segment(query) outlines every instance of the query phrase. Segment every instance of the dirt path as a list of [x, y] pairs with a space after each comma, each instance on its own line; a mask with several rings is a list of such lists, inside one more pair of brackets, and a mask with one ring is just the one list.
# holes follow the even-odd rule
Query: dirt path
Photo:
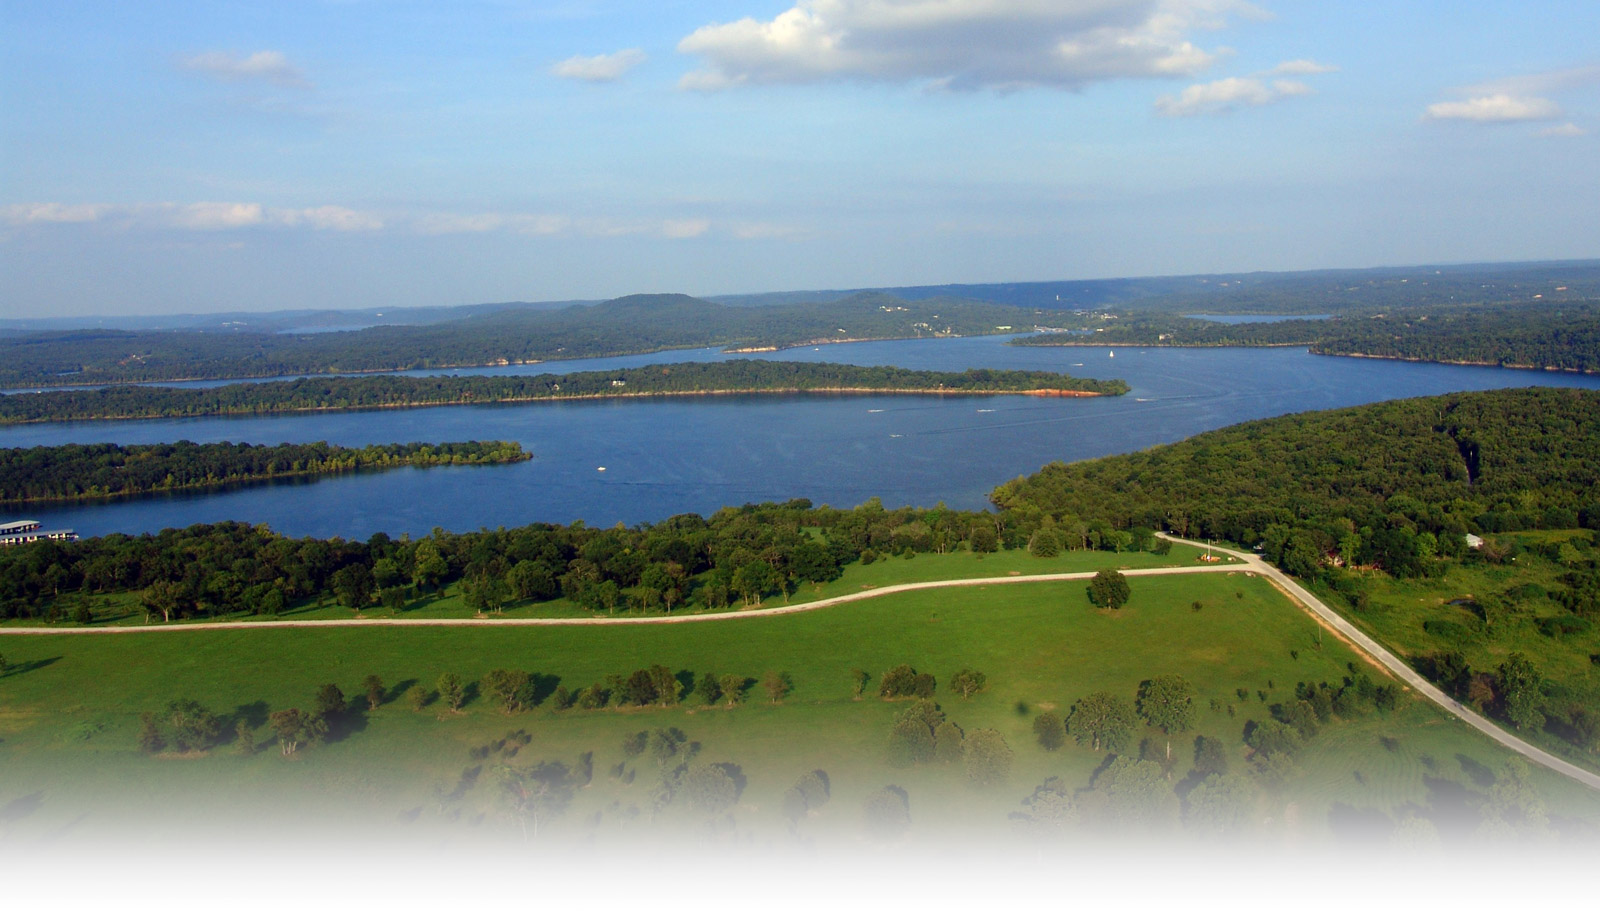
[[[832, 598], [771, 608], [672, 616], [572, 619], [507, 618], [495, 619], [444, 618], [289, 620], [250, 622], [177, 623], [129, 626], [0, 628], [0, 635], [46, 635], [173, 632], [287, 628], [524, 627], [590, 627], [677, 624], [771, 617], [806, 612], [901, 593], [933, 589], [1083, 580], [1092, 579], [1096, 572], [1063, 573], [945, 580], [878, 587]], [[1128, 578], [1183, 574], [1250, 571], [1250, 565], [1184, 566], [1121, 570]]]
[[[1229, 551], [1231, 555], [1247, 562], [1241, 569], [1269, 578], [1302, 606], [1365, 656], [1377, 662], [1397, 678], [1445, 710], [1449, 715], [1462, 721], [1531, 761], [1557, 772], [1595, 790], [1600, 790], [1600, 776], [1576, 766], [1523, 740], [1469, 709], [1432, 685], [1402, 660], [1329, 607], [1281, 571], [1253, 554]], [[1203, 549], [1206, 545], [1165, 534], [1170, 541]]]

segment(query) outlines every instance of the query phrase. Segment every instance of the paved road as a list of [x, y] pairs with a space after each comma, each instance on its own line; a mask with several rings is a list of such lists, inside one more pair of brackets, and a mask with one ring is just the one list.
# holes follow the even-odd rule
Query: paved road
[[[780, 607], [687, 615], [645, 617], [557, 619], [541, 618], [493, 618], [487, 619], [447, 618], [287, 620], [247, 622], [175, 623], [133, 626], [0, 628], [0, 635], [38, 635], [132, 633], [289, 628], [522, 627], [587, 627], [676, 624], [769, 617], [811, 611], [906, 592], [946, 588], [1082, 580], [1092, 579], [1096, 572], [1063, 573], [946, 580], [878, 587], [836, 597]], [[1182, 574], [1252, 571], [1250, 564], [1201, 567], [1183, 566], [1122, 570], [1129, 578]]]
[[[1593, 789], [1600, 790], [1600, 775], [1582, 769], [1519, 738], [1461, 704], [1428, 682], [1402, 660], [1329, 607], [1285, 574], [1256, 555], [1228, 550], [1217, 553], [1230, 555], [1246, 562], [1243, 569], [1269, 578], [1331, 629], [1376, 660], [1403, 682], [1434, 702], [1450, 714], [1531, 761], [1560, 773]], [[1204, 544], [1164, 534], [1170, 541], [1201, 548], [1209, 547]]]

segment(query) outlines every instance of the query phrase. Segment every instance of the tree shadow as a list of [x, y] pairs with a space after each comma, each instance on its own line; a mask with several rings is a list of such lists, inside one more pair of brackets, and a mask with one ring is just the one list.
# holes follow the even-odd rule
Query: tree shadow
[[463, 708], [476, 702], [480, 697], [480, 685], [478, 681], [474, 680], [465, 684], [462, 689], [462, 698], [461, 707]]
[[719, 762], [711, 765], [721, 769], [734, 784], [736, 789], [735, 802], [740, 798], [749, 782], [740, 765], [729, 762]]
[[678, 670], [674, 675], [681, 688], [681, 694], [678, 701], [686, 701], [695, 692], [697, 681], [696, 676], [692, 670]]
[[230, 727], [236, 727], [241, 720], [252, 729], [263, 727], [267, 723], [270, 712], [270, 706], [264, 700], [257, 701], [238, 706], [224, 719]]
[[1473, 792], [1460, 782], [1436, 776], [1424, 775], [1423, 782], [1429, 793], [1427, 816], [1442, 836], [1450, 837], [1467, 835], [1477, 828], [1481, 820], [1480, 809], [1484, 797]]
[[535, 672], [530, 675], [530, 700], [533, 707], [538, 707], [553, 694], [560, 684], [561, 677], [558, 675]]
[[45, 793], [41, 790], [12, 800], [0, 808], [0, 822], [9, 823], [15, 822], [34, 814], [42, 805]]
[[380, 704], [389, 704], [400, 701], [409, 691], [413, 687], [417, 685], [418, 679], [407, 679], [399, 682], [387, 689]]
[[50, 666], [61, 660], [61, 656], [47, 658], [17, 663], [0, 675], [8, 677], [20, 675]]
[[1386, 813], [1375, 808], [1358, 808], [1345, 802], [1336, 802], [1331, 806], [1328, 816], [1329, 828], [1336, 838], [1349, 842], [1372, 844], [1386, 843], [1394, 835], [1395, 823]]
[[1462, 769], [1473, 783], [1481, 788], [1488, 788], [1493, 786], [1496, 780], [1495, 773], [1491, 769], [1465, 754], [1458, 753], [1454, 755]]
[[329, 743], [339, 742], [365, 730], [370, 725], [366, 708], [347, 707], [344, 711], [328, 717], [328, 733], [325, 739]]

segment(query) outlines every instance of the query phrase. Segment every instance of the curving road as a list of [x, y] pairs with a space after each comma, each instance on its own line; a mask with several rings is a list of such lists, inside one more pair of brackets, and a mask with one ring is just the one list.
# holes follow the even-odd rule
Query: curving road
[[[1464, 706], [1426, 680], [1402, 660], [1329, 607], [1281, 571], [1264, 561], [1259, 555], [1229, 550], [1222, 552], [1247, 562], [1240, 568], [1268, 578], [1335, 632], [1380, 663], [1395, 676], [1452, 715], [1529, 760], [1557, 772], [1593, 789], [1600, 790], [1600, 776], [1576, 766], [1525, 741]], [[1165, 538], [1177, 543], [1200, 548], [1211, 547], [1202, 543], [1163, 534]]]
[[[806, 612], [901, 593], [933, 589], [1083, 580], [1091, 579], [1096, 572], [1064, 573], [944, 580], [879, 587], [827, 599], [763, 609], [671, 616], [577, 619], [466, 619], [462, 618], [286, 620], [255, 622], [230, 622], [91, 627], [0, 628], [0, 635], [32, 635], [109, 634], [295, 628], [515, 627], [585, 627], [676, 624], [770, 617]], [[1203, 566], [1180, 566], [1121, 570], [1126, 577], [1137, 578], [1202, 573], [1235, 572], [1251, 573], [1268, 578], [1341, 637], [1377, 661], [1392, 674], [1449, 713], [1503, 745], [1529, 759], [1593, 789], [1600, 790], [1600, 775], [1584, 770], [1525, 741], [1470, 710], [1428, 682], [1412, 668], [1258, 555], [1229, 550], [1223, 552], [1245, 563]], [[1204, 549], [1211, 546], [1170, 535], [1162, 536], [1176, 543]]]
[[[1092, 579], [1096, 572], [1063, 573], [943, 580], [878, 587], [836, 597], [770, 608], [672, 616], [573, 619], [521, 618], [480, 619], [447, 618], [286, 620], [254, 622], [225, 622], [93, 627], [0, 627], [0, 636], [126, 633], [287, 628], [424, 627], [564, 627], [679, 624], [768, 617], [811, 611], [906, 592], [934, 589]], [[1206, 566], [1181, 566], [1121, 570], [1126, 576], [1135, 577], [1221, 572], [1244, 572], [1254, 570], [1249, 564]]]

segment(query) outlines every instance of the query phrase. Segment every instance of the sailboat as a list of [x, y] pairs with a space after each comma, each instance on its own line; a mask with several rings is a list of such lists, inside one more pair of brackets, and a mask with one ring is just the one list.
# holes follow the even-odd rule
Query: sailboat
[[1113, 358], [1116, 356], [1115, 355], [1114, 351], [1109, 351], [1108, 354], [1108, 358]]

